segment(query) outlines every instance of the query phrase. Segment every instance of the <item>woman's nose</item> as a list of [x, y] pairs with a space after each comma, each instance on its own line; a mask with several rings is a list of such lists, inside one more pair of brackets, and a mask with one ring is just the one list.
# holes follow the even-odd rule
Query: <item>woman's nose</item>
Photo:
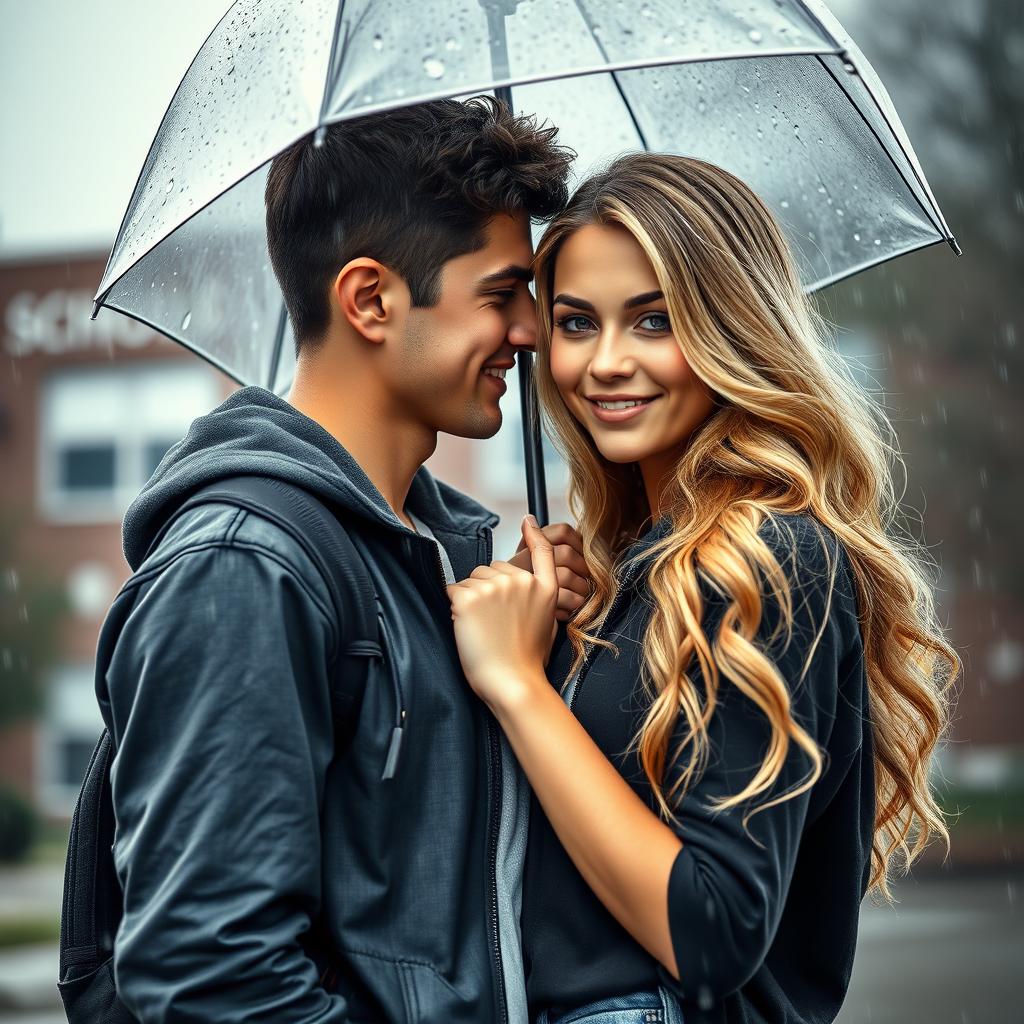
[[635, 371], [635, 361], [620, 337], [613, 331], [603, 331], [598, 338], [590, 360], [589, 370], [592, 376], [601, 379], [611, 379], [616, 377], [631, 376]]

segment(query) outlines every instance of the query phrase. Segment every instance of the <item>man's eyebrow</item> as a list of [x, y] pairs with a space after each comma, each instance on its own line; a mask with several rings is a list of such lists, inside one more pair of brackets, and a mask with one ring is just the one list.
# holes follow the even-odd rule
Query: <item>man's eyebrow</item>
[[[631, 309], [664, 298], [662, 290], [655, 290], [629, 298], [624, 304], [624, 309]], [[555, 297], [554, 303], [567, 305], [590, 312], [596, 312], [595, 306], [586, 300], [562, 293]]]
[[507, 281], [511, 279], [528, 283], [533, 280], [534, 274], [530, 268], [515, 264], [510, 264], [505, 267], [480, 279], [477, 287], [482, 290], [490, 286]]

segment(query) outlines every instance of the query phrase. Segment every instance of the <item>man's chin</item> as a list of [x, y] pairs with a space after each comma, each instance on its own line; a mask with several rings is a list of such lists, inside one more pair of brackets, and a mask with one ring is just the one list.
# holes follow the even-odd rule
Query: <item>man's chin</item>
[[440, 427], [441, 432], [464, 438], [481, 440], [490, 438], [497, 434], [502, 425], [503, 419], [501, 409], [492, 411], [486, 410], [478, 410], [472, 415], [461, 420], [457, 423], [453, 423]]

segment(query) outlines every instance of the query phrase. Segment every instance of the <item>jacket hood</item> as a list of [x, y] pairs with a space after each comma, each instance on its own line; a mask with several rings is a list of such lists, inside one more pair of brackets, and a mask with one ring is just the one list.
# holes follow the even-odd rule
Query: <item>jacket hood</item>
[[[246, 474], [266, 476], [297, 484], [371, 522], [402, 531], [407, 530], [352, 456], [322, 426], [273, 393], [261, 387], [251, 386], [239, 389], [212, 412], [193, 421], [185, 437], [169, 450], [148, 482], [127, 510], [123, 523], [123, 549], [133, 571], [142, 563], [156, 534], [185, 499], [197, 489], [218, 480]], [[436, 479], [422, 466], [413, 479], [406, 506], [432, 529], [471, 534], [498, 522], [498, 517], [456, 489]]]

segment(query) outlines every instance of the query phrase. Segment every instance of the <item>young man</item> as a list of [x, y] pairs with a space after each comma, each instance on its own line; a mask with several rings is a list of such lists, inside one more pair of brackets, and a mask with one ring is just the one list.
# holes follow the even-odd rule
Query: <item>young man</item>
[[[554, 134], [488, 100], [431, 103], [331, 127], [319, 144], [306, 139], [275, 159], [266, 185], [268, 247], [294, 326], [298, 368], [288, 402], [260, 388], [243, 388], [194, 426], [163, 462], [124, 520], [125, 549], [138, 593], [124, 622], [106, 624], [99, 649], [101, 706], [116, 748], [111, 788], [118, 827], [114, 855], [125, 901], [113, 959], [120, 998], [141, 1022], [526, 1022], [518, 923], [527, 790], [493, 720], [465, 683], [454, 641], [446, 586], [490, 560], [494, 516], [423, 469], [440, 431], [483, 439], [501, 426], [502, 373], [536, 336], [530, 280], [530, 217], [551, 217], [564, 203], [570, 154], [555, 145]], [[205, 505], [177, 517], [156, 545], [152, 543], [188, 493], [211, 481], [252, 472], [299, 484], [347, 509], [346, 528], [366, 561], [377, 592], [388, 685], [368, 687], [345, 758], [335, 760], [326, 668], [338, 633], [326, 581], [291, 535], [264, 518], [224, 505]], [[578, 538], [564, 524], [547, 531], [561, 566], [563, 618], [578, 606], [587, 590]], [[312, 921], [328, 931], [336, 983], [325, 987], [307, 946]], [[391, 734], [403, 730], [396, 763]]]

